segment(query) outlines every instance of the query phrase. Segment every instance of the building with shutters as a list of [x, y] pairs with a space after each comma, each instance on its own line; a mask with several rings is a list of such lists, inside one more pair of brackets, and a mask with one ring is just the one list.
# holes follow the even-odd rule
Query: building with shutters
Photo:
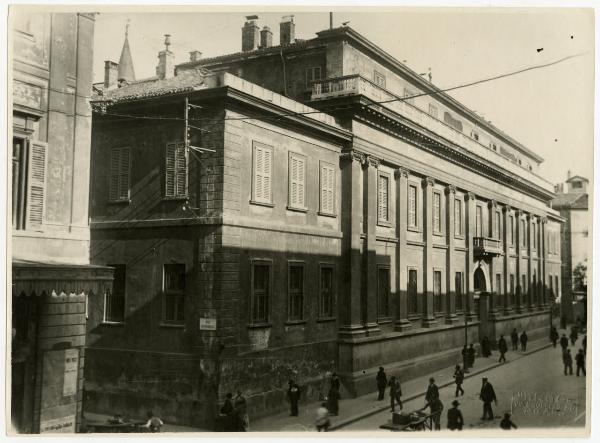
[[[455, 363], [466, 340], [477, 344], [484, 335], [493, 340], [517, 327], [533, 339], [547, 335], [551, 321], [548, 284], [560, 293], [561, 266], [560, 245], [554, 247], [563, 219], [549, 204], [554, 195], [552, 184], [537, 174], [542, 158], [443, 92], [349, 27], [324, 30], [308, 41], [295, 39], [293, 17], [282, 19], [279, 45], [272, 46], [273, 32], [251, 15], [242, 28], [242, 52], [204, 59], [194, 50], [188, 62], [166, 69], [172, 54], [167, 44], [154, 77], [105, 90], [94, 102], [92, 216], [92, 262], [121, 269], [111, 301], [92, 307], [86, 380], [90, 402], [99, 410], [142, 408], [141, 398], [170, 420], [207, 426], [226, 392], [243, 389], [254, 417], [286, 409], [285, 394], [289, 377], [303, 385], [306, 399], [316, 399], [328, 389], [327, 370], [340, 374], [344, 396], [370, 392], [379, 365], [405, 379]], [[213, 150], [198, 152], [185, 146], [185, 115], [191, 126], [190, 145]]]
[[11, 409], [12, 433], [76, 432], [81, 420], [86, 311], [88, 297], [100, 297], [111, 288], [112, 269], [89, 265], [90, 232], [88, 218], [91, 112], [88, 102], [91, 92], [94, 14], [42, 13], [13, 6], [10, 11], [12, 53], [11, 62], [12, 95], [11, 106], [12, 164], [9, 202], [12, 208], [11, 264], [12, 308], [11, 375]]

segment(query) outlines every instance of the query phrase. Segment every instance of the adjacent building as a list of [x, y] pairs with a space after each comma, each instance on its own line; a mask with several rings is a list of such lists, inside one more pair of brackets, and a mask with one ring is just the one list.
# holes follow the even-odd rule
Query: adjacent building
[[11, 345], [11, 418], [13, 431], [23, 433], [74, 432], [79, 429], [81, 417], [86, 313], [88, 298], [102, 295], [111, 288], [112, 272], [109, 268], [89, 265], [90, 232], [88, 218], [91, 118], [89, 100], [91, 92], [94, 15], [81, 13], [43, 13], [12, 7], [10, 12], [12, 55], [11, 61], [12, 95], [11, 101], [12, 165], [10, 203], [12, 208], [11, 275], [12, 338]]
[[563, 218], [549, 204], [554, 195], [553, 185], [537, 174], [542, 158], [421, 77], [348, 26], [321, 31], [310, 40], [296, 40], [293, 16], [282, 19], [279, 45], [273, 46], [273, 32], [251, 15], [242, 28], [241, 53], [203, 59], [199, 51], [190, 52], [190, 61], [175, 67], [168, 37], [153, 78], [116, 84], [108, 80], [95, 101], [92, 147], [92, 263], [115, 267], [115, 290], [90, 307], [86, 377], [86, 404], [99, 411], [126, 410], [140, 415], [150, 406], [168, 420], [208, 426], [226, 392], [244, 391], [254, 417], [285, 409], [287, 380], [294, 379], [304, 386], [306, 399], [325, 393], [327, 371], [337, 371], [347, 396], [370, 392], [378, 366], [405, 379], [454, 363], [465, 341], [478, 343], [484, 334], [493, 340], [517, 327], [534, 339], [549, 333], [550, 290], [560, 293], [561, 270], [560, 231]]
[[563, 294], [561, 301], [562, 314], [566, 317], [567, 321], [572, 322], [578, 317], [584, 320], [587, 310], [587, 274], [589, 262], [591, 240], [590, 235], [592, 220], [588, 204], [588, 190], [589, 180], [579, 175], [571, 176], [570, 170], [566, 182], [555, 185], [556, 196], [552, 201], [553, 209], [558, 210], [565, 221], [562, 226], [561, 237], [562, 282]]

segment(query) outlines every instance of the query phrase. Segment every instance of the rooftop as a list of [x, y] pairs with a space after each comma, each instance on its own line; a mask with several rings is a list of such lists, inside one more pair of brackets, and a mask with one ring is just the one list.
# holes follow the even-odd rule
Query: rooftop
[[557, 194], [555, 198], [552, 201], [552, 209], [588, 209], [588, 194], [580, 193], [566, 193], [564, 194]]

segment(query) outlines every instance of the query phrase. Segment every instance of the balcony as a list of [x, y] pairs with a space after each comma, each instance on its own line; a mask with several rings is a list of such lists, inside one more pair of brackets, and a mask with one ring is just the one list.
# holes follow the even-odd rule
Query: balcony
[[490, 257], [503, 255], [503, 253], [500, 240], [486, 237], [473, 237], [473, 243], [474, 253], [475, 257]]
[[499, 167], [519, 176], [549, 192], [555, 192], [552, 184], [536, 174], [522, 167], [484, 145], [467, 135], [417, 107], [406, 100], [378, 86], [369, 80], [359, 75], [351, 75], [315, 81], [312, 85], [311, 98], [312, 102], [355, 95], [361, 95], [375, 102], [389, 110], [460, 147], [480, 157], [492, 162]]

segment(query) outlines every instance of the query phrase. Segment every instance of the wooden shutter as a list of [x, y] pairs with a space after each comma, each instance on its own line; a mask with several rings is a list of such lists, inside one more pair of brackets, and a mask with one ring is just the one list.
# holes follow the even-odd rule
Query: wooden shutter
[[305, 207], [305, 159], [299, 156], [290, 153], [289, 176], [289, 198], [290, 206], [294, 207], [303, 208]]
[[329, 214], [334, 214], [334, 197], [335, 175], [335, 171], [333, 166], [322, 162], [321, 167], [320, 181], [321, 195], [321, 212]]
[[124, 200], [128, 200], [130, 191], [130, 148], [122, 148], [120, 152], [119, 173], [119, 199]]
[[28, 163], [29, 169], [27, 203], [28, 211], [27, 220], [30, 228], [37, 228], [41, 227], [43, 220], [45, 197], [46, 161], [47, 144], [36, 141], [32, 141], [30, 146]]
[[378, 219], [382, 221], [388, 221], [388, 177], [381, 175], [378, 178], [379, 183], [378, 190]]
[[176, 190], [176, 155], [177, 147], [175, 143], [169, 143], [166, 145], [165, 164], [165, 197], [174, 197]]
[[109, 200], [112, 201], [129, 200], [130, 176], [130, 148], [114, 148], [111, 150], [110, 169], [109, 192]]
[[175, 163], [176, 171], [176, 196], [187, 196], [187, 154], [184, 142], [177, 144]]
[[261, 144], [254, 144], [254, 165], [253, 200], [266, 203], [271, 203], [272, 162], [272, 148]]

